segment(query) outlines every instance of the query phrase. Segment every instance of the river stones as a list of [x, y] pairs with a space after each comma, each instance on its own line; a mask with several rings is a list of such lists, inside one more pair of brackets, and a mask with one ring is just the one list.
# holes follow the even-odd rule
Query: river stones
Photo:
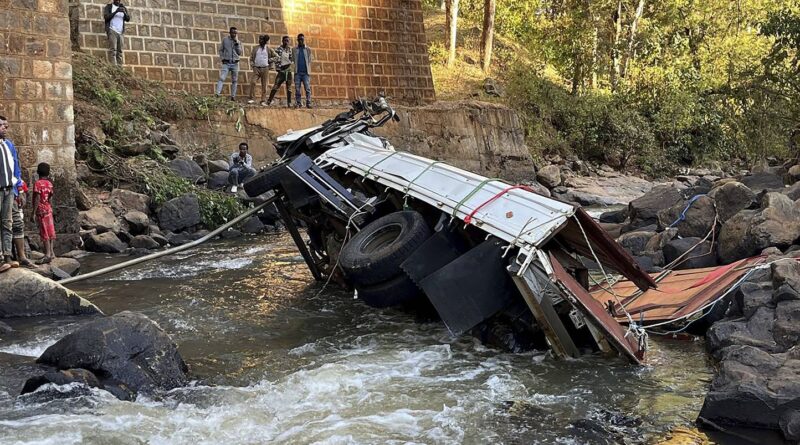
[[741, 210], [749, 208], [756, 204], [755, 194], [745, 185], [737, 181], [731, 181], [718, 186], [714, 188], [709, 192], [709, 196], [714, 199], [719, 217], [721, 222], [725, 222]]
[[0, 274], [0, 318], [36, 316], [43, 315], [62, 315], [95, 314], [102, 313], [96, 306], [55, 282], [29, 270], [18, 268]]
[[562, 180], [560, 167], [557, 165], [549, 165], [544, 167], [537, 172], [536, 177], [537, 181], [549, 188], [553, 188], [561, 185]]
[[219, 172], [223, 172], [227, 173], [229, 170], [229, 166], [228, 161], [224, 160], [212, 160], [208, 162], [208, 169], [210, 174]]
[[112, 209], [106, 206], [97, 206], [79, 213], [80, 224], [82, 228], [88, 230], [95, 229], [97, 233], [112, 232], [120, 232], [120, 225], [118, 220]]
[[158, 249], [162, 245], [151, 237], [146, 235], [137, 235], [131, 240], [130, 247], [137, 249], [145, 249], [149, 250]]
[[783, 248], [790, 246], [800, 237], [800, 202], [794, 202], [784, 195], [776, 192], [769, 192], [762, 199], [761, 208], [757, 210], [741, 210], [724, 224], [720, 232], [719, 247], [719, 257], [721, 262], [728, 263], [744, 258], [756, 255], [764, 249], [772, 246]]
[[85, 240], [87, 250], [94, 252], [115, 253], [119, 253], [125, 251], [128, 247], [117, 235], [112, 232], [106, 232], [104, 233], [92, 235]]
[[203, 183], [206, 181], [206, 175], [202, 168], [195, 161], [188, 159], [173, 159], [168, 166], [177, 176], [187, 179], [194, 184]]
[[175, 232], [200, 224], [202, 220], [200, 210], [199, 200], [195, 194], [186, 194], [175, 198], [164, 203], [158, 212], [159, 223], [161, 228], [168, 231]]
[[717, 256], [713, 245], [708, 241], [703, 241], [698, 237], [672, 239], [665, 244], [663, 248], [664, 259], [667, 264], [679, 260], [674, 269], [690, 269], [697, 268], [712, 267], [717, 265]]
[[170, 337], [154, 322], [142, 314], [126, 311], [111, 316], [94, 320], [83, 325], [51, 346], [37, 359], [37, 363], [53, 367], [57, 370], [83, 369], [92, 373], [103, 388], [122, 400], [133, 400], [138, 393], [149, 394], [158, 391], [184, 386], [188, 383], [188, 368]]
[[132, 210], [124, 214], [123, 219], [127, 223], [130, 234], [135, 235], [148, 234], [150, 223], [149, 217], [143, 212]]
[[149, 215], [150, 213], [150, 197], [144, 194], [138, 193], [128, 190], [118, 188], [113, 190], [112, 191], [110, 197], [112, 207], [116, 209], [120, 212], [133, 211], [137, 211]]
[[246, 220], [242, 224], [240, 228], [242, 233], [249, 234], [258, 234], [264, 231], [266, 226], [257, 216], [252, 216]]
[[682, 237], [705, 237], [715, 225], [716, 213], [714, 200], [707, 196], [699, 196], [689, 206], [689, 201], [684, 202], [680, 202], [667, 209], [661, 210], [658, 214], [659, 227], [663, 229], [671, 226], [678, 229], [678, 235]]
[[208, 179], [207, 188], [214, 190], [224, 189], [228, 185], [228, 181], [229, 173], [226, 171], [217, 171], [210, 174]]

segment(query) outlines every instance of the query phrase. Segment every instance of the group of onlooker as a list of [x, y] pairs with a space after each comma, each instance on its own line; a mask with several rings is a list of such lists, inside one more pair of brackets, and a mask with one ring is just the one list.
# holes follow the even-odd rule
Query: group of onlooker
[[[268, 47], [269, 35], [260, 35], [258, 45], [252, 49], [249, 59], [253, 72], [250, 79], [248, 103], [254, 103], [256, 80], [260, 81], [262, 90], [261, 105], [269, 107], [282, 84], [286, 83], [287, 106], [292, 107], [291, 83], [294, 74], [295, 106], [301, 107], [301, 84], [305, 93], [305, 106], [311, 109], [311, 79], [312, 51], [305, 43], [305, 37], [302, 33], [297, 35], [297, 45], [291, 48], [289, 36], [282, 36], [281, 45], [273, 49]], [[238, 38], [238, 31], [236, 27], [230, 27], [228, 36], [223, 37], [218, 51], [220, 59], [220, 72], [215, 91], [216, 96], [221, 95], [224, 83], [230, 73], [231, 79], [230, 100], [235, 100], [238, 81], [240, 59], [243, 54], [242, 45]], [[109, 56], [111, 62], [118, 65], [123, 65], [123, 40], [125, 25], [131, 18], [127, 8], [118, 0], [112, 0], [104, 9], [103, 13], [108, 40]], [[270, 69], [274, 69], [277, 74], [267, 99], [268, 74]]]
[[[6, 117], [0, 116], [0, 273], [15, 267], [32, 267], [33, 265], [26, 255], [24, 239], [24, 216], [23, 211], [26, 203], [25, 196], [29, 190], [26, 183], [22, 180], [21, 167], [18, 154], [12, 141], [6, 138], [9, 125]], [[40, 163], [37, 167], [38, 180], [33, 185], [33, 208], [45, 254], [40, 263], [48, 263], [54, 258], [53, 245], [55, 238], [55, 230], [52, 205], [53, 185], [49, 178], [50, 166], [46, 163]]]

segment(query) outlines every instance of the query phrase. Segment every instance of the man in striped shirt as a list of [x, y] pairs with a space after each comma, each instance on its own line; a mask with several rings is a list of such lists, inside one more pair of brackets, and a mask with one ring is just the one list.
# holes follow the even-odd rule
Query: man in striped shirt
[[8, 120], [0, 115], [0, 241], [0, 255], [0, 272], [4, 272], [17, 263], [12, 262], [12, 230], [13, 226], [12, 211], [13, 203], [18, 193], [17, 184], [21, 177], [21, 172], [17, 153], [12, 142], [6, 138], [8, 127]]

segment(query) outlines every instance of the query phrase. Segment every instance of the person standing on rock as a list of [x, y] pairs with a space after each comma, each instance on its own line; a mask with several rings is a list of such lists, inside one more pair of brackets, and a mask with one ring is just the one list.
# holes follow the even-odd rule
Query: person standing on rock
[[123, 42], [125, 22], [129, 22], [131, 18], [126, 7], [122, 4], [120, 0], [114, 0], [104, 7], [103, 14], [108, 42], [109, 54], [110, 62], [119, 66], [123, 66]]
[[276, 75], [274, 83], [267, 101], [267, 106], [271, 104], [277, 92], [280, 88], [281, 84], [285, 83], [287, 99], [287, 107], [291, 107], [291, 89], [292, 77], [293, 51], [290, 45], [290, 40], [289, 36], [282, 36], [282, 45], [275, 49], [275, 56], [273, 63], [276, 69]]
[[256, 171], [252, 166], [252, 157], [248, 152], [248, 145], [245, 141], [239, 144], [239, 151], [230, 155], [229, 183], [231, 186], [231, 192], [235, 194], [238, 190], [238, 187], [242, 185], [244, 181], [255, 175]]
[[45, 257], [40, 260], [40, 264], [46, 264], [51, 262], [55, 257], [53, 249], [53, 243], [55, 239], [55, 233], [53, 211], [51, 201], [54, 192], [52, 183], [49, 178], [50, 172], [50, 165], [46, 163], [40, 163], [37, 167], [37, 173], [39, 178], [34, 184], [34, 195], [33, 204], [35, 211], [35, 215], [39, 228], [40, 236], [45, 249]]
[[17, 152], [12, 142], [6, 137], [9, 126], [6, 117], [0, 116], [0, 273], [4, 272], [13, 267], [18, 267], [19, 263], [12, 261], [13, 218], [12, 213], [13, 205], [18, 193], [17, 185], [21, 177], [21, 171]]
[[270, 39], [268, 35], [261, 35], [259, 38], [259, 45], [253, 48], [250, 57], [250, 63], [253, 68], [253, 74], [250, 81], [250, 93], [248, 103], [253, 105], [254, 101], [256, 80], [260, 79], [262, 95], [261, 105], [266, 106], [268, 74], [271, 62], [276, 56], [275, 52], [267, 46]]
[[215, 95], [220, 96], [225, 81], [227, 76], [230, 72], [232, 81], [231, 88], [230, 100], [235, 100], [239, 69], [239, 61], [242, 54], [242, 46], [238, 39], [238, 31], [236, 27], [229, 28], [229, 35], [223, 38], [219, 48], [219, 54], [221, 61], [220, 75], [216, 87]]
[[292, 53], [295, 64], [295, 104], [297, 108], [301, 108], [301, 92], [300, 87], [303, 83], [306, 97], [306, 107], [311, 109], [311, 95], [310, 78], [312, 59], [312, 54], [311, 50], [305, 43], [304, 34], [300, 33], [297, 37], [297, 47], [294, 48]]
[[28, 190], [27, 184], [20, 177], [17, 186], [18, 191], [18, 195], [12, 207], [12, 231], [13, 245], [16, 255], [16, 259], [21, 266], [28, 267], [32, 267], [33, 265], [26, 255], [24, 236], [24, 215], [23, 211], [26, 201], [25, 197]]

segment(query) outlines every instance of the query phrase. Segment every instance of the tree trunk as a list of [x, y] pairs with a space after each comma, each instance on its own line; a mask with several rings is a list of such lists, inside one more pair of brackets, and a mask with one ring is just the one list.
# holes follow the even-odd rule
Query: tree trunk
[[456, 54], [457, 21], [458, 17], [459, 0], [449, 0], [450, 4], [449, 25], [449, 47], [448, 66], [452, 66], [455, 60]]
[[620, 74], [619, 45], [622, 29], [622, 0], [617, 1], [617, 8], [612, 17], [614, 28], [614, 34], [611, 52], [612, 66], [610, 77], [611, 88], [612, 92], [616, 91]]
[[481, 55], [483, 64], [482, 65], [484, 73], [488, 73], [491, 61], [492, 53], [494, 28], [496, 4], [496, 0], [484, 0], [484, 16], [482, 36], [482, 40]]
[[438, 6], [441, 11], [446, 11], [446, 7], [447, 1], [445, 0], [437, 0], [439, 1], [439, 5]]
[[627, 48], [621, 70], [620, 77], [625, 77], [629, 66], [630, 61], [633, 57], [635, 38], [639, 20], [642, 16], [645, 2], [645, 0], [639, 0], [637, 8], [631, 22], [630, 31]]

